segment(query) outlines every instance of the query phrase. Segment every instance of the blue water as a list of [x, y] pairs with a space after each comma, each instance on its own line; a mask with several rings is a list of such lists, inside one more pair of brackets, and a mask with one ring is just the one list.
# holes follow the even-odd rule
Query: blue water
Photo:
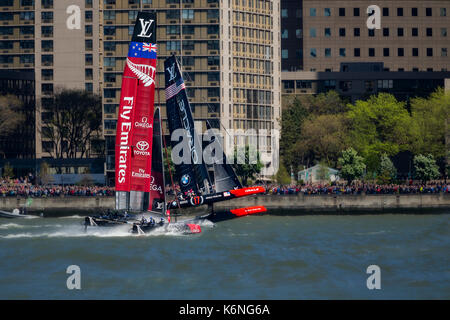
[[[450, 215], [385, 215], [322, 216], [262, 216], [246, 217], [211, 225], [203, 225], [201, 235], [156, 234], [137, 236], [129, 234], [127, 228], [82, 230], [82, 217], [42, 218], [19, 220], [0, 219], [0, 299], [450, 299]], [[365, 272], [369, 265], [378, 265], [381, 270], [381, 290], [369, 290], [365, 284], [369, 275]], [[81, 290], [68, 290], [66, 284], [69, 275], [65, 272], [69, 265], [78, 265], [81, 270]]]

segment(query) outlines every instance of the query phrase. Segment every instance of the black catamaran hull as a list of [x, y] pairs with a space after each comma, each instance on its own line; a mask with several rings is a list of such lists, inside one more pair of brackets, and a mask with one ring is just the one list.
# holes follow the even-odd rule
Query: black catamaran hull
[[176, 201], [176, 199], [168, 204], [168, 209], [184, 208], [189, 207], [194, 207], [204, 205], [209, 205], [214, 203], [233, 199], [256, 194], [265, 193], [265, 189], [262, 187], [251, 187], [247, 188], [244, 188], [222, 192], [210, 194], [203, 196], [196, 196], [190, 197], [186, 199]]
[[200, 220], [208, 220], [214, 223], [224, 221], [241, 217], [251, 215], [256, 215], [265, 213], [268, 210], [263, 206], [255, 206], [253, 207], [242, 208], [220, 211], [213, 211], [212, 213], [197, 218], [194, 222]]

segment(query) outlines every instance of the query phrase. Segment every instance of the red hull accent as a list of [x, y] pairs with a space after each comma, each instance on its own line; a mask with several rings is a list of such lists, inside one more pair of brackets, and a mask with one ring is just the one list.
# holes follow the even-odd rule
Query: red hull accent
[[242, 208], [230, 210], [233, 215], [238, 216], [238, 217], [243, 216], [267, 212], [267, 209], [263, 206], [256, 206], [252, 207]]
[[230, 190], [230, 193], [234, 195], [236, 197], [240, 197], [245, 196], [262, 193], [266, 193], [264, 192], [266, 191], [264, 187], [259, 187], [259, 186], [257, 187], [250, 187], [233, 190]]
[[201, 227], [199, 225], [195, 224], [187, 224], [187, 225], [190, 229], [192, 233], [201, 233]]

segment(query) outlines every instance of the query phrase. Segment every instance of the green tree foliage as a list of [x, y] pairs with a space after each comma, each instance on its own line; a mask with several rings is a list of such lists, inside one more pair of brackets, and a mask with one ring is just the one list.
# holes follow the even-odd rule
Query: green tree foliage
[[252, 146], [247, 145], [244, 147], [235, 147], [234, 152], [234, 168], [236, 173], [241, 179], [242, 185], [247, 185], [249, 179], [254, 180], [256, 175], [260, 173], [263, 167], [263, 165], [260, 159], [260, 153]]
[[360, 178], [363, 174], [366, 168], [363, 157], [359, 156], [356, 150], [350, 148], [342, 152], [342, 156], [338, 160], [338, 164], [340, 168], [340, 172], [339, 175], [346, 180], [349, 185], [356, 179]]
[[386, 154], [382, 154], [381, 159], [380, 166], [378, 172], [378, 176], [377, 178], [379, 183], [383, 184], [387, 184], [391, 182], [396, 178], [397, 174], [397, 170], [394, 165], [392, 161], [390, 159]]
[[418, 154], [420, 155], [415, 156], [413, 160], [415, 173], [415, 178], [422, 181], [422, 182], [426, 182], [430, 180], [437, 179], [439, 176], [439, 169], [434, 158], [431, 154], [425, 155]]
[[351, 128], [350, 133], [351, 145], [365, 158], [365, 162], [369, 171], [375, 172], [379, 166], [381, 155], [386, 154], [391, 157], [402, 151], [407, 149], [411, 138], [410, 133], [410, 128], [411, 118], [405, 107], [405, 103], [397, 101], [393, 95], [385, 93], [381, 93], [376, 96], [372, 96], [366, 101], [359, 100], [353, 105], [349, 105], [349, 109], [348, 116], [351, 122]]
[[100, 128], [102, 123], [102, 110], [101, 97], [83, 90], [73, 89], [63, 89], [54, 95], [53, 102], [43, 106], [53, 115], [47, 126], [42, 126], [47, 129], [42, 131], [42, 135], [52, 141], [55, 147], [51, 154], [53, 158], [63, 158], [64, 156], [68, 158], [87, 157], [91, 139]]
[[346, 146], [345, 139], [348, 123], [344, 115], [348, 108], [346, 104], [336, 91], [330, 91], [315, 96], [311, 95], [300, 96], [286, 102], [287, 106], [283, 111], [281, 125], [280, 155], [284, 160], [284, 166], [289, 167], [292, 165], [294, 169], [298, 169], [301, 164], [308, 166], [316, 161], [325, 158], [336, 160], [338, 152]]
[[289, 173], [286, 168], [282, 162], [280, 162], [280, 165], [278, 170], [275, 176], [275, 180], [280, 184], [286, 185], [291, 183], [291, 178]]
[[14, 173], [13, 169], [9, 163], [5, 163], [5, 164], [3, 168], [3, 178], [9, 179], [14, 177]]
[[415, 98], [411, 100], [411, 109], [412, 121], [410, 125], [412, 129], [411, 151], [415, 154], [432, 154], [435, 159], [443, 159], [446, 155], [446, 146], [445, 142], [446, 128], [446, 119], [450, 119], [450, 93], [446, 92], [441, 88], [430, 95], [427, 99], [423, 98]]
[[294, 165], [296, 168], [297, 161], [296, 157], [292, 152], [292, 148], [296, 143], [296, 142], [301, 140], [301, 126], [308, 114], [307, 110], [300, 99], [296, 98], [293, 102], [286, 107], [282, 112], [281, 128], [280, 151], [280, 156], [284, 161], [284, 165], [290, 167], [290, 165]]
[[0, 96], [0, 135], [4, 136], [9, 134], [13, 132], [19, 125], [23, 124], [25, 117], [22, 111], [23, 104], [18, 97], [9, 94], [9, 95]]
[[330, 176], [329, 172], [328, 163], [325, 161], [321, 161], [319, 165], [319, 168], [317, 172], [317, 179], [321, 181], [322, 182], [329, 180]]
[[324, 115], [312, 116], [304, 121], [301, 127], [302, 139], [296, 142], [292, 149], [295, 156], [308, 166], [312, 163], [316, 162], [322, 159], [334, 166], [336, 165], [336, 160], [341, 150], [343, 150], [349, 145], [348, 140], [348, 121], [344, 114], [322, 114]]

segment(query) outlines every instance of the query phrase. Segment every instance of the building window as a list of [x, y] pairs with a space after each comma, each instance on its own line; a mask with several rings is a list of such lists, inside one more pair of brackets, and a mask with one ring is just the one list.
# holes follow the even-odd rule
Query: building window
[[[186, 20], [190, 19], [194, 19], [194, 10], [192, 9], [183, 9], [182, 12], [182, 18]], [[208, 14], [210, 13], [208, 10]], [[210, 17], [209, 17], [207, 18], [212, 18]]]
[[433, 33], [432, 30], [434, 29], [430, 28], [426, 28], [426, 36], [428, 37], [432, 37]]
[[315, 38], [316, 36], [316, 28], [310, 28], [310, 36], [311, 38]]
[[390, 52], [389, 53], [389, 48], [383, 48], [383, 56], [388, 57]]
[[302, 29], [296, 29], [296, 38], [301, 39], [303, 36]]
[[93, 63], [93, 55], [91, 54], [85, 54], [85, 64], [88, 65], [92, 65]]
[[353, 8], [353, 15], [356, 16], [360, 16], [360, 8]]
[[399, 57], [403, 57], [404, 55], [404, 48], [398, 48], [398, 55]]
[[432, 8], [426, 8], [426, 16], [432, 16]]
[[393, 87], [393, 80], [378, 80], [377, 86], [379, 87], [377, 88], [384, 89], [392, 89]]
[[441, 28], [441, 36], [443, 37], [447, 37], [447, 28]]
[[448, 54], [447, 48], [441, 48], [441, 56], [443, 57], [447, 57], [447, 52]]
[[411, 15], [414, 16], [418, 16], [418, 8], [412, 8], [411, 11]]
[[331, 37], [331, 28], [326, 28], [325, 27], [324, 32], [325, 37]]
[[398, 27], [397, 32], [398, 37], [403, 37], [404, 35], [404, 29], [403, 28], [399, 28]]
[[288, 50], [287, 49], [283, 49], [282, 52], [282, 57], [283, 59], [287, 59], [288, 57]]
[[384, 16], [389, 16], [389, 8], [385, 7], [382, 9], [383, 15]]
[[346, 29], [344, 28], [339, 28], [339, 36], [341, 37], [345, 37], [346, 33]]
[[331, 9], [329, 8], [324, 8], [324, 16], [331, 16]]
[[340, 48], [339, 51], [339, 56], [342, 57], [346, 57], [346, 49], [344, 48]]
[[52, 66], [53, 64], [53, 55], [42, 55], [41, 58], [41, 62], [43, 66]]
[[360, 35], [360, 28], [354, 28], [354, 35], [355, 37], [359, 37]]
[[418, 48], [412, 48], [412, 56], [417, 57], [419, 56], [419, 52]]
[[88, 92], [93, 92], [93, 83], [85, 83], [85, 90]]
[[288, 16], [288, 10], [286, 9], [282, 9], [281, 12], [281, 17], [283, 18], [287, 18]]
[[368, 36], [370, 37], [374, 37], [375, 35], [375, 29], [368, 29]]
[[285, 29], [283, 30], [281, 35], [282, 39], [287, 39], [288, 37], [288, 29]]
[[311, 17], [315, 17], [316, 15], [316, 8], [310, 8], [310, 15]]
[[339, 16], [345, 16], [345, 8], [339, 8]]
[[418, 28], [412, 28], [412, 35], [413, 37], [417, 37], [418, 35]]
[[403, 16], [403, 8], [397, 8], [397, 16]]
[[370, 48], [369, 47], [368, 52], [369, 57], [374, 57], [375, 55], [375, 48]]
[[388, 35], [389, 37], [389, 28], [383, 28], [383, 36], [387, 37]]
[[440, 8], [440, 16], [447, 16], [446, 13], [446, 8]]
[[297, 9], [296, 12], [296, 18], [301, 18], [302, 16], [302, 9]]
[[426, 51], [427, 51], [427, 55], [428, 57], [432, 57], [433, 55], [433, 48], [427, 48]]
[[316, 48], [311, 48], [310, 51], [310, 57], [316, 58], [317, 57], [317, 53]]
[[354, 48], [354, 56], [356, 57], [360, 57], [360, 48]]
[[325, 48], [325, 57], [331, 57], [331, 48]]

